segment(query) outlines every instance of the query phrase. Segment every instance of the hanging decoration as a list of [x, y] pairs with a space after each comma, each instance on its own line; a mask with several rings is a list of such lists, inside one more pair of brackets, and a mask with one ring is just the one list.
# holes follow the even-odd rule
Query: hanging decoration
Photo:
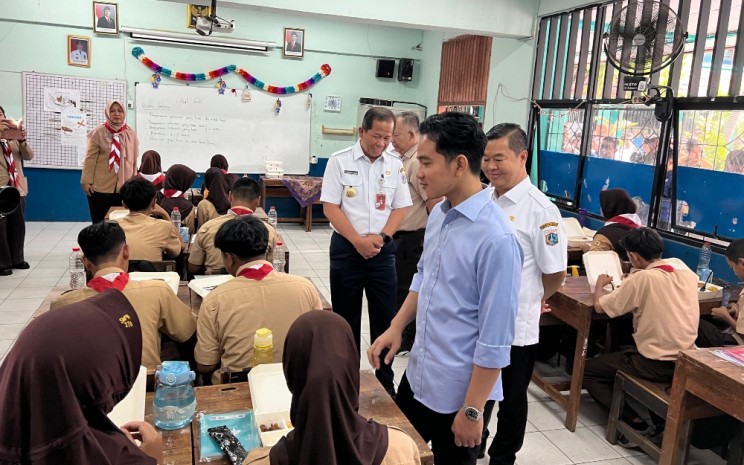
[[225, 81], [224, 80], [220, 78], [216, 85], [217, 89], [218, 87], [218, 92], [220, 95], [224, 95], [225, 91], [227, 86]]
[[[280, 95], [289, 94], [300, 92], [307, 90], [332, 72], [330, 65], [324, 64], [321, 66], [320, 71], [304, 81], [291, 86], [276, 86], [268, 84], [258, 79], [244, 69], [232, 64], [217, 69], [202, 73], [186, 73], [172, 70], [159, 65], [146, 56], [144, 50], [140, 47], [136, 47], [132, 49], [132, 55], [157, 74], [169, 77], [176, 80], [193, 81], [201, 81], [219, 78], [230, 73], [236, 72], [249, 83], [258, 88], [272, 94]], [[242, 96], [245, 102], [245, 91]]]
[[245, 102], [250, 102], [252, 98], [251, 92], [249, 86], [246, 86], [246, 89], [243, 91], [242, 96], [242, 101]]
[[282, 103], [280, 99], [278, 97], [277, 99], [274, 106], [276, 115], [278, 115], [280, 112], [282, 107]]
[[150, 80], [152, 84], [153, 88], [157, 89], [158, 88], [161, 81], [161, 77], [159, 73], [154, 73], [153, 75], [152, 73]]

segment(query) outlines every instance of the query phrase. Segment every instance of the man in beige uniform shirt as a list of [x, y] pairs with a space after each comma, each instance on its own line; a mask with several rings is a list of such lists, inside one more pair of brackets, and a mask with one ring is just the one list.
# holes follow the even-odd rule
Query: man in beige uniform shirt
[[[258, 206], [260, 201], [260, 190], [258, 182], [248, 177], [243, 177], [236, 181], [229, 195], [231, 209], [224, 215], [213, 219], [205, 223], [200, 227], [195, 239], [190, 248], [188, 269], [191, 274], [223, 274], [227, 273], [224, 267], [221, 251], [215, 246], [214, 240], [221, 226], [230, 220], [242, 215], [251, 215], [261, 218], [256, 214], [264, 211]], [[265, 255], [266, 260], [273, 264], [273, 251], [276, 245], [276, 232], [274, 228], [264, 221], [268, 234], [268, 245]]]
[[[674, 373], [676, 359], [679, 351], [694, 349], [698, 329], [699, 311], [697, 277], [690, 269], [677, 269], [662, 259], [663, 241], [657, 232], [649, 228], [638, 228], [629, 232], [621, 241], [636, 272], [624, 279], [620, 287], [608, 294], [602, 288], [612, 282], [612, 278], [605, 274], [599, 276], [596, 283], [594, 302], [595, 311], [606, 314], [612, 318], [628, 313], [633, 313], [634, 340], [637, 346], [625, 351], [601, 355], [586, 361], [583, 386], [598, 403], [608, 409], [611, 405], [615, 376], [618, 370], [653, 382], [671, 383]], [[647, 430], [647, 425], [627, 406], [623, 412], [623, 420], [639, 430]], [[619, 442], [627, 445], [627, 439], [620, 437]]]
[[[399, 309], [409, 292], [409, 288], [414, 275], [417, 271], [417, 265], [423, 250], [424, 234], [429, 212], [442, 198], [429, 199], [426, 193], [423, 189], [417, 176], [419, 164], [417, 157], [417, 151], [419, 140], [419, 118], [414, 112], [406, 111], [397, 115], [392, 144], [400, 156], [407, 179], [408, 186], [413, 204], [406, 211], [404, 219], [399, 229], [393, 236], [396, 246], [396, 271], [397, 275], [396, 308]], [[404, 332], [400, 351], [410, 351], [414, 341], [416, 330], [414, 321], [407, 326]]]
[[195, 358], [199, 372], [206, 375], [213, 374], [212, 381], [216, 384], [220, 382], [220, 371], [244, 375], [251, 368], [255, 331], [261, 328], [269, 328], [273, 333], [274, 362], [281, 362], [285, 336], [290, 326], [299, 315], [310, 310], [321, 310], [322, 306], [319, 295], [311, 282], [299, 276], [274, 272], [272, 264], [264, 259], [268, 241], [268, 231], [262, 221], [250, 215], [244, 215], [231, 219], [220, 227], [215, 238], [215, 245], [221, 252], [225, 267], [235, 278], [213, 289], [202, 303], [198, 319]]
[[120, 190], [123, 205], [131, 211], [128, 215], [116, 220], [124, 230], [129, 248], [130, 258], [134, 260], [161, 261], [164, 253], [169, 257], [176, 258], [185, 246], [179, 233], [171, 222], [149, 217], [150, 213], [157, 208], [156, 201], [156, 192], [153, 184], [143, 178], [135, 177], [124, 183]]
[[191, 339], [195, 332], [196, 326], [195, 318], [189, 308], [177, 297], [166, 283], [158, 280], [146, 281], [131, 281], [125, 270], [128, 264], [129, 250], [124, 232], [116, 222], [104, 221], [84, 228], [78, 235], [78, 242], [83, 252], [83, 262], [86, 268], [94, 277], [86, 287], [65, 293], [49, 305], [51, 310], [89, 298], [106, 289], [113, 288], [120, 290], [130, 302], [136, 311], [141, 323], [143, 344], [142, 363], [148, 370], [156, 369], [161, 362], [161, 334], [165, 335], [177, 342], [182, 343]]

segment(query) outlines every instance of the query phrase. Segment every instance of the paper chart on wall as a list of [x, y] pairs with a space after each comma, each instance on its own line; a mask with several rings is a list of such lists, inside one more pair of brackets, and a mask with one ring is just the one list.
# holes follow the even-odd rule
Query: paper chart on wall
[[61, 112], [70, 109], [80, 109], [80, 91], [72, 89], [52, 88], [48, 87], [44, 89], [44, 110], [51, 112]]
[[87, 115], [83, 112], [72, 109], [66, 109], [60, 113], [61, 118], [60, 125], [61, 133], [61, 144], [65, 146], [75, 146], [73, 147], [85, 146], [88, 132]]

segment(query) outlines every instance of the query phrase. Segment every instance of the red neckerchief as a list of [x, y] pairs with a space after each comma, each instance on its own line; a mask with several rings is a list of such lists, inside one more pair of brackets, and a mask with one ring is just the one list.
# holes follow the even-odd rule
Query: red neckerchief
[[128, 273], [120, 272], [117, 276], [113, 281], [108, 280], [103, 276], [96, 277], [90, 280], [87, 284], [87, 286], [97, 291], [98, 292], [102, 292], [108, 289], [112, 288], [121, 291], [125, 288], [129, 280], [129, 276]]
[[632, 229], [636, 229], [642, 226], [629, 219], [619, 215], [611, 218], [606, 222], [610, 223], [614, 223], [623, 225], [628, 227]]
[[231, 211], [237, 216], [248, 215], [252, 215], [253, 211], [250, 209], [243, 207], [235, 206], [237, 207], [233, 207], [229, 210]]
[[658, 269], [666, 272], [671, 273], [675, 271], [673, 266], [664, 264], [666, 265], [660, 265], [653, 268]]
[[121, 151], [120, 137], [120, 133], [128, 128], [125, 122], [120, 129], [116, 130], [106, 121], [104, 125], [112, 135], [112, 144], [110, 153], [109, 158], [109, 171], [113, 171], [116, 173], [118, 173], [120, 167]]
[[239, 276], [259, 281], [266, 277], [270, 272], [274, 270], [273, 266], [266, 264], [261, 265], [257, 265], [245, 268], [237, 275]]
[[221, 169], [222, 173], [225, 175], [229, 174], [227, 173], [229, 172], [225, 169]]
[[165, 177], [165, 174], [161, 172], [162, 173], [156, 173], [151, 175], [147, 175], [142, 173], [139, 173], [140, 176], [145, 179], [149, 181], [154, 185], [156, 186], [160, 184], [164, 181]]
[[16, 168], [13, 155], [12, 150], [8, 141], [2, 141], [2, 146], [3, 152], [7, 166], [8, 173], [9, 177], [9, 185], [18, 188], [18, 180], [17, 175]]
[[175, 189], [171, 189], [165, 188], [164, 190], [163, 188], [163, 193], [166, 198], [173, 198], [184, 197], [184, 193], [182, 191]]

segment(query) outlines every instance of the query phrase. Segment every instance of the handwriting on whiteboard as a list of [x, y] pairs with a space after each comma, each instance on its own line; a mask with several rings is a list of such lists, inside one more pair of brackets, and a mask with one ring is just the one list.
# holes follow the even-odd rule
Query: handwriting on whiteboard
[[220, 145], [220, 138], [225, 136], [225, 127], [226, 119], [218, 116], [185, 115], [151, 112], [147, 116], [149, 135], [146, 139], [155, 142], [161, 142], [171, 144], [187, 140], [191, 143], [206, 146], [216, 147]]

